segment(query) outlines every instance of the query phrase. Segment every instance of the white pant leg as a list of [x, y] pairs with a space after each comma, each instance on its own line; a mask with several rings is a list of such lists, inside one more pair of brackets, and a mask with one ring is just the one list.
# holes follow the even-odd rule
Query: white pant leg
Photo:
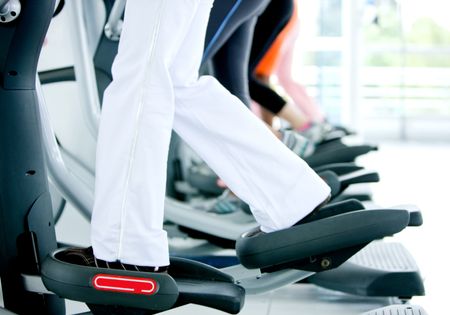
[[169, 265], [167, 234], [162, 228], [165, 191], [167, 156], [174, 115], [174, 101], [172, 81], [168, 70], [191, 25], [200, 0], [128, 0], [118, 54], [113, 65], [113, 81], [105, 92], [97, 149], [95, 205], [92, 218], [91, 239], [96, 257], [109, 261], [119, 260], [125, 263], [141, 265], [160, 266]]
[[235, 97], [229, 94], [214, 78], [205, 76], [196, 85], [184, 88], [175, 88], [176, 101], [174, 129], [211, 167], [225, 182], [232, 191], [251, 206], [252, 211], [262, 230], [268, 232], [290, 227], [308, 214], [329, 195], [330, 189], [325, 183], [306, 163], [293, 153], [272, 134], [264, 124], [260, 121]]
[[[167, 151], [173, 114], [173, 96], [171, 90], [171, 78], [176, 86], [176, 102], [175, 125], [177, 132], [192, 145], [230, 186], [235, 192], [255, 208], [254, 215], [266, 232], [290, 226], [301, 218], [326, 197], [330, 189], [312, 171], [306, 164], [283, 146], [240, 102], [209, 76], [197, 81], [196, 71], [201, 59], [204, 32], [212, 0], [178, 0], [174, 1], [152, 0], [129, 0], [119, 53], [113, 68], [114, 81], [106, 91], [97, 154], [96, 198], [92, 226], [92, 242], [96, 257], [110, 261], [118, 259], [126, 263], [159, 266], [168, 264], [167, 237], [162, 228]], [[183, 30], [189, 31], [186, 39]], [[135, 47], [142, 47], [146, 54]]]
[[[213, 169], [227, 184], [233, 192], [252, 206], [252, 211], [263, 231], [268, 232], [290, 227], [308, 214], [329, 195], [330, 189], [324, 182], [306, 163], [293, 153], [273, 135], [265, 125], [242, 104], [240, 100], [232, 95], [213, 78], [208, 76], [198, 79], [197, 71], [199, 67], [203, 48], [204, 35], [197, 31], [192, 31], [187, 36], [171, 68], [171, 72], [175, 91], [175, 112], [174, 129]], [[195, 17], [192, 30], [201, 29], [208, 18], [211, 0], [203, 0]]]

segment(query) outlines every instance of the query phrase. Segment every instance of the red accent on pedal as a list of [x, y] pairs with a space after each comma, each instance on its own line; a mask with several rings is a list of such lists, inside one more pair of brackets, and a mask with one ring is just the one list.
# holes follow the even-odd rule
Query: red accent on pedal
[[92, 284], [95, 289], [103, 291], [108, 291], [125, 293], [147, 295], [152, 295], [156, 293], [158, 289], [158, 284], [155, 280], [147, 278], [140, 278], [134, 277], [122, 276], [103, 274], [97, 274], [92, 280]]

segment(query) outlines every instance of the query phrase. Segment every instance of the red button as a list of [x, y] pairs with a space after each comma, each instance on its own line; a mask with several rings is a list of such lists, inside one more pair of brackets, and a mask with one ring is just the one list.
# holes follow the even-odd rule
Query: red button
[[158, 284], [155, 280], [147, 278], [142, 278], [123, 276], [110, 275], [104, 274], [99, 274], [94, 277], [92, 281], [93, 287], [98, 290], [135, 294], [152, 295], [156, 293], [158, 288]]

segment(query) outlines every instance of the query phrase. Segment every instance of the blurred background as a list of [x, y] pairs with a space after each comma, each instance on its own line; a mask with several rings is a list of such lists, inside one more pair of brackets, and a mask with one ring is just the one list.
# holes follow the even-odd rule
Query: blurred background
[[307, 85], [312, 93], [334, 121], [353, 126], [367, 137], [375, 139], [404, 140], [442, 141], [447, 142], [450, 138], [450, 94], [449, 85], [450, 73], [447, 69], [450, 65], [450, 21], [446, 15], [447, 2], [440, 0], [423, 1], [419, 0], [322, 0], [318, 1], [300, 1], [301, 34], [298, 42], [297, 79]]
[[447, 13], [450, 7], [446, 0], [321, 0], [320, 1], [300, 1], [301, 34], [297, 43], [296, 78], [306, 86], [332, 120], [355, 128], [364, 139], [381, 145], [379, 152], [364, 157], [364, 165], [380, 171], [381, 183], [373, 187], [375, 201], [386, 206], [402, 202], [415, 203], [423, 209], [425, 222], [423, 228], [398, 235], [416, 258], [426, 281], [427, 297], [414, 299], [426, 307], [431, 314], [445, 314], [446, 287], [450, 280], [447, 270], [438, 261], [448, 256], [443, 246], [444, 240], [449, 239], [448, 224], [450, 218], [447, 197], [449, 191], [450, 165], [450, 20]]

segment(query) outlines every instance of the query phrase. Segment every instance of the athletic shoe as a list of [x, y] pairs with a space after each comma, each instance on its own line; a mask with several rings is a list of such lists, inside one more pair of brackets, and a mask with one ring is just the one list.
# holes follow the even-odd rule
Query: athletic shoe
[[232, 213], [237, 211], [242, 210], [247, 213], [251, 213], [249, 205], [243, 201], [235, 195], [227, 188], [218, 198], [212, 209], [209, 211], [221, 214]]
[[304, 136], [310, 140], [315, 144], [319, 144], [324, 141], [328, 140], [339, 139], [347, 135], [346, 131], [340, 128], [337, 128], [327, 122], [321, 123], [314, 123], [306, 130], [299, 132]]
[[[331, 199], [331, 195], [330, 195], [321, 203], [310, 213], [305, 217], [293, 225], [294, 226], [295, 226], [308, 223], [329, 217], [342, 213], [331, 207], [328, 211], [328, 209], [321, 210], [330, 200]], [[253, 230], [247, 234], [247, 237], [252, 237], [264, 234], [267, 234], [258, 227]]]
[[64, 261], [70, 263], [90, 267], [111, 269], [120, 270], [136, 271], [140, 272], [163, 273], [167, 273], [168, 269], [168, 266], [159, 267], [141, 266], [126, 264], [122, 263], [118, 261], [114, 262], [109, 262], [99, 259], [94, 256], [92, 246], [87, 248], [70, 248], [62, 252], [64, 256]]
[[296, 131], [292, 130], [281, 130], [282, 138], [282, 142], [292, 151], [299, 156], [303, 158], [312, 155], [315, 149], [315, 145], [313, 141], [312, 141], [300, 134]]

